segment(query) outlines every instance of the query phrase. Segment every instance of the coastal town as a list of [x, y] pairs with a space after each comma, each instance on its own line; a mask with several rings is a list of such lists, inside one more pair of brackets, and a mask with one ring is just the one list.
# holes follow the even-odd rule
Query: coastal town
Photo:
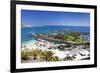
[[45, 34], [32, 34], [32, 37], [36, 39], [37, 41], [33, 43], [31, 43], [28, 45], [22, 45], [21, 48], [22, 48], [21, 55], [21, 61], [22, 63], [43, 62], [50, 62], [65, 61], [74, 61], [85, 60], [89, 60], [90, 58], [90, 44], [89, 37], [86, 37], [90, 34], [86, 32], [82, 33], [83, 32], [71, 32], [67, 31], [63, 30], [65, 31], [58, 31], [52, 32]]

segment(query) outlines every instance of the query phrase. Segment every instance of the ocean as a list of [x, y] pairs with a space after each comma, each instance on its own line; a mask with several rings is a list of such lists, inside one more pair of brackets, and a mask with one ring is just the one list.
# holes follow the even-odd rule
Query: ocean
[[90, 27], [76, 26], [38, 26], [36, 27], [29, 27], [21, 28], [21, 42], [23, 43], [31, 41], [32, 43], [32, 41], [36, 41], [32, 36], [32, 34], [43, 34], [55, 31], [60, 30], [64, 30], [78, 32], [90, 32]]

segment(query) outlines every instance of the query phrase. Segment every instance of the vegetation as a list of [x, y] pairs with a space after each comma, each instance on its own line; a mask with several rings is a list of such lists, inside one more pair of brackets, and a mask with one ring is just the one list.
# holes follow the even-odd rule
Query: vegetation
[[57, 56], [55, 56], [51, 58], [51, 61], [61, 61], [63, 59], [61, 59]]
[[55, 54], [51, 51], [46, 51], [45, 49], [45, 51], [38, 49], [34, 49], [30, 50], [26, 49], [24, 50], [22, 50], [21, 55], [21, 59], [22, 61], [29, 60], [37, 60], [41, 62], [41, 61], [52, 62], [61, 61], [65, 61], [72, 60], [72, 58], [68, 56], [69, 57], [66, 56], [65, 58], [61, 59], [57, 56], [52, 56]]
[[[86, 36], [87, 35], [88, 37], [89, 33], [85, 32], [87, 33], [83, 32], [85, 33], [77, 32], [68, 32], [66, 31], [62, 32], [61, 31], [57, 32], [53, 33], [54, 32], [46, 34], [45, 35], [41, 34], [42, 35], [37, 35], [34, 37], [39, 38], [40, 38], [51, 41], [55, 41], [55, 40], [59, 42], [60, 41], [64, 42], [68, 41], [76, 43], [84, 43], [88, 38], [82, 36]], [[66, 33], [65, 34], [65, 32], [66, 32]]]
[[[49, 62], [64, 61], [71, 61], [75, 59], [74, 55], [73, 57], [72, 57], [68, 55], [67, 54], [65, 58], [59, 58], [58, 56], [54, 56], [55, 53], [51, 51], [47, 50], [49, 51], [45, 50], [43, 50], [36, 48], [32, 48], [34, 49], [29, 50], [31, 49], [25, 49], [21, 51], [21, 59], [22, 61], [31, 60], [38, 61], [39, 62], [44, 61]], [[69, 41], [75, 43], [82, 43], [86, 40], [80, 35], [88, 35], [89, 33], [84, 34], [86, 33], [74, 32], [66, 32], [66, 34], [64, 30], [64, 32], [60, 31], [58, 33], [54, 33], [50, 34], [51, 33], [45, 34], [40, 34], [33, 36], [37, 38], [42, 37], [45, 39], [47, 38], [47, 41], [49, 37], [49, 41], [53, 41], [52, 40], [56, 41], [56, 39], [58, 44], [58, 41], [63, 42]], [[67, 47], [67, 48], [74, 47], [69, 43], [65, 44], [67, 45], [60, 45], [56, 47], [60, 50], [65, 50], [67, 49], [63, 49]], [[85, 46], [84, 45], [84, 49], [89, 48], [90, 47], [90, 43], [87, 42]]]
[[85, 41], [84, 38], [82, 38], [80, 33], [78, 32], [71, 32], [71, 33], [63, 35], [62, 39], [65, 41], [70, 41], [74, 42], [81, 43]]
[[44, 51], [44, 55], [43, 53], [45, 61], [51, 61], [52, 58], [54, 53], [51, 51]]
[[58, 57], [53, 57], [53, 54], [55, 54], [51, 51], [43, 51], [39, 49], [34, 49], [30, 50], [24, 49], [26, 50], [22, 50], [21, 55], [21, 59], [24, 60], [29, 60], [30, 56], [33, 60], [37, 60], [42, 61], [42, 60], [47, 61], [53, 61], [54, 60], [55, 61], [59, 59]]
[[71, 61], [75, 58], [73, 57], [67, 56], [62, 60], [65, 61]]
[[22, 50], [21, 53], [21, 59], [24, 60], [28, 60], [29, 58], [29, 52], [26, 48], [25, 50]]

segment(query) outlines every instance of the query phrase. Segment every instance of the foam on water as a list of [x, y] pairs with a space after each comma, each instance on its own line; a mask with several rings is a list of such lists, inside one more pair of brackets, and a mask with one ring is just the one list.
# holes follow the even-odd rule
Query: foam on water
[[27, 45], [31, 45], [35, 43], [36, 42], [38, 41], [34, 39], [32, 40], [26, 41], [21, 43], [23, 47], [24, 46]]

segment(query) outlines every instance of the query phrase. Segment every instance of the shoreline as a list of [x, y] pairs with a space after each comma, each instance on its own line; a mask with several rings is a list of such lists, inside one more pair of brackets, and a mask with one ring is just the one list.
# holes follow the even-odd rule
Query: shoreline
[[27, 59], [25, 60], [29, 59], [30, 60], [26, 62], [28, 62], [33, 60], [34, 62], [36, 61], [40, 62], [38, 61], [53, 61], [51, 60], [56, 61], [67, 61], [71, 60], [72, 61], [77, 60], [75, 61], [81, 60], [85, 60], [90, 59], [90, 41], [88, 41], [88, 40], [81, 37], [81, 33], [79, 32], [66, 32], [60, 31], [60, 32], [43, 34], [31, 34], [33, 39], [34, 40], [25, 41], [27, 42], [22, 42], [22, 43], [21, 47], [22, 51], [21, 53], [23, 54], [22, 57], [22, 59]]
[[[91, 56], [87, 56], [91, 53], [87, 50], [90, 48], [84, 49], [83, 50], [82, 46], [78, 46], [74, 48], [70, 47], [72, 48], [69, 48], [59, 49], [57, 46], [63, 45], [65, 44], [56, 44], [49, 42], [45, 40], [40, 40], [36, 41], [32, 40], [34, 41], [31, 40], [27, 42], [30, 42], [25, 45], [25, 43], [23, 47], [22, 45], [22, 49], [21, 47], [22, 51], [26, 49], [29, 50], [35, 49], [39, 49], [43, 51], [51, 51], [55, 53], [54, 56], [57, 56], [61, 59], [66, 57], [67, 55], [71, 57], [75, 55], [77, 55], [75, 57], [77, 58], [73, 60], [79, 60], [90, 57]], [[52, 47], [50, 50], [49, 48], [52, 46]], [[54, 47], [56, 46], [57, 48]], [[24, 63], [24, 62], [23, 61], [23, 63]]]

